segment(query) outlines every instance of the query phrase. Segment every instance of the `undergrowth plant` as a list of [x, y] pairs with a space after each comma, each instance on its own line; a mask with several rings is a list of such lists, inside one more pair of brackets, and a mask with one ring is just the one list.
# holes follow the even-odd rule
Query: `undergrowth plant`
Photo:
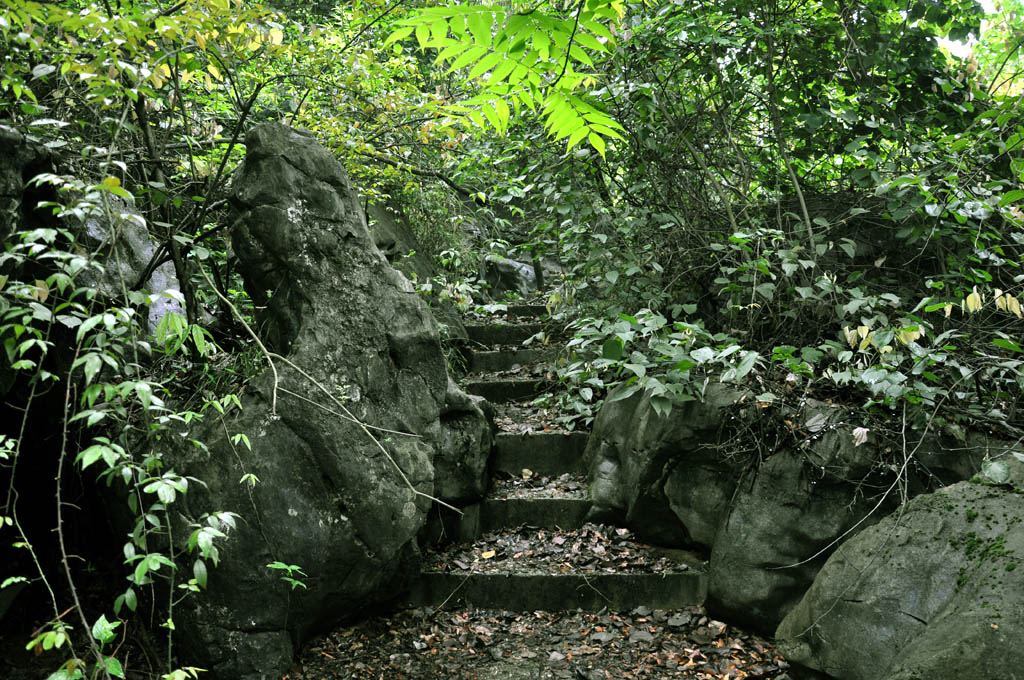
[[[207, 586], [208, 569], [219, 563], [220, 544], [239, 519], [234, 512], [213, 509], [191, 520], [187, 537], [174, 535], [181, 513], [174, 505], [202, 480], [180, 475], [164, 460], [159, 440], [173, 436], [175, 425], [203, 417], [208, 404], [197, 411], [178, 410], [167, 405], [172, 393], [158, 381], [150, 368], [155, 355], [199, 359], [219, 351], [205, 330], [185, 324], [180, 316], [162, 320], [153, 343], [144, 328], [146, 311], [153, 296], [142, 290], [125, 295], [126, 305], [114, 304], [100, 292], [101, 281], [110, 280], [103, 264], [118, 262], [119, 231], [139, 215], [115, 211], [110, 196], [123, 194], [110, 178], [92, 185], [56, 176], [40, 176], [36, 182], [58, 188], [61, 200], [48, 203], [60, 227], [42, 227], [16, 233], [0, 258], [0, 270], [5, 272], [0, 290], [0, 334], [17, 394], [23, 397], [19, 427], [4, 439], [3, 464], [9, 475], [0, 522], [13, 546], [27, 552], [36, 572], [7, 576], [3, 588], [19, 582], [38, 582], [49, 594], [54, 616], [27, 644], [27, 649], [59, 650], [66, 656], [50, 679], [124, 677], [125, 669], [114, 641], [122, 621], [107, 619], [138, 611], [141, 601], [151, 602], [164, 617], [167, 643], [163, 677], [172, 680], [195, 676], [196, 669], [174, 667], [174, 607]], [[81, 576], [74, 567], [66, 526], [75, 523], [63, 488], [72, 474], [115, 488], [108, 502], [124, 505], [133, 518], [122, 549], [128, 584], [104, 612], [81, 598]], [[19, 506], [19, 463], [29, 422], [40, 419], [59, 422], [59, 450], [53, 451], [58, 569], [47, 563], [25, 529]], [[101, 221], [111, 226], [108, 235], [111, 251], [105, 259], [83, 249], [72, 225], [78, 218]], [[37, 413], [55, 407], [59, 413]], [[187, 352], [182, 335], [190, 340]]]

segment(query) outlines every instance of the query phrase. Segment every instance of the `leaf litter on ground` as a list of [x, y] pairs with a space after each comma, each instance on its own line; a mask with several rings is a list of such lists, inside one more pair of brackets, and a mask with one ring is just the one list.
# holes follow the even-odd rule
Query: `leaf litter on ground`
[[525, 469], [520, 476], [499, 475], [492, 479], [488, 497], [495, 499], [527, 499], [546, 498], [569, 499], [587, 499], [587, 479], [583, 474], [566, 473], [558, 476], [548, 477], [535, 475], [529, 469]]
[[289, 680], [324, 680], [333, 678], [407, 680], [442, 678], [449, 680], [506, 680], [510, 678], [596, 680], [685, 678], [716, 680], [731, 678], [775, 678], [784, 675], [788, 666], [768, 641], [709, 618], [702, 607], [665, 611], [641, 607], [630, 612], [513, 612], [494, 610], [464, 609], [449, 611], [423, 608], [400, 611], [390, 616], [373, 618], [336, 630], [306, 647]]
[[494, 421], [500, 432], [506, 433], [523, 434], [546, 432], [553, 432], [566, 433], [571, 432], [564, 425], [556, 421], [559, 412], [557, 409], [526, 403], [495, 404], [497, 414]]
[[690, 564], [654, 547], [635, 541], [629, 529], [595, 524], [587, 524], [577, 530], [541, 529], [525, 526], [487, 533], [471, 544], [462, 543], [438, 547], [424, 554], [424, 570], [452, 573], [503, 573], [507, 572], [568, 574], [575, 573], [676, 573], [691, 569]]

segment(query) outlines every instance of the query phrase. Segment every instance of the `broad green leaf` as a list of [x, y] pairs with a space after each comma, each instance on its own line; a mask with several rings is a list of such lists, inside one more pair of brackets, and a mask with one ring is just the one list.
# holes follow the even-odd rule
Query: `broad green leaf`
[[589, 133], [588, 140], [595, 150], [604, 158], [606, 149], [606, 144], [603, 138], [599, 135], [593, 133]]
[[706, 363], [714, 358], [715, 352], [712, 348], [704, 346], [706, 347], [701, 347], [694, 350], [689, 353], [691, 358], [700, 364]]
[[1024, 349], [1017, 343], [1005, 338], [997, 338], [992, 340], [992, 344], [1001, 348], [1024, 354]]
[[999, 207], [1003, 207], [1019, 200], [1024, 199], [1024, 190], [1017, 189], [1019, 190], [1013, 190], [1008, 192], [1001, 197], [998, 204]]
[[415, 28], [415, 36], [420, 49], [421, 50], [425, 49], [430, 38], [430, 27], [421, 24]]
[[602, 357], [609, 360], [617, 361], [622, 359], [624, 354], [624, 341], [618, 337], [610, 337], [602, 344]]
[[467, 20], [467, 24], [470, 31], [477, 46], [488, 49], [491, 45], [492, 37], [491, 29], [493, 22], [493, 15], [482, 7], [481, 10], [468, 15]]
[[567, 150], [570, 150], [584, 138], [588, 135], [588, 128], [584, 127], [580, 127], [579, 129], [570, 134], [567, 144]]
[[1009, 471], [1009, 467], [1006, 462], [998, 460], [985, 460], [982, 464], [981, 471], [983, 475], [996, 484], [1004, 484], [1008, 481], [1010, 476]]
[[116, 658], [109, 656], [103, 656], [103, 664], [107, 671], [112, 677], [125, 678], [125, 674], [121, 662]]
[[449, 74], [460, 69], [477, 60], [487, 53], [486, 48], [480, 47], [474, 47], [465, 52], [457, 59], [453, 63], [449, 68], [445, 74]]
[[[517, 71], [518, 62], [511, 59], [504, 59], [494, 70], [491, 75], [486, 84], [490, 87], [501, 82], [508, 78], [510, 84], [516, 84], [521, 78], [516, 79], [512, 72]], [[509, 77], [511, 74], [512, 78]]]
[[112, 641], [116, 636], [114, 629], [122, 623], [119, 621], [111, 623], [106, 619], [105, 615], [100, 615], [92, 627], [92, 636], [101, 643], [106, 644]]
[[490, 71], [496, 65], [503, 60], [503, 56], [495, 51], [483, 57], [471, 70], [466, 77], [471, 80], [477, 78]]
[[458, 55], [461, 54], [470, 48], [470, 45], [462, 42], [457, 42], [442, 50], [435, 59], [435, 64], [440, 64], [453, 59]]
[[591, 35], [587, 33], [581, 33], [579, 31], [573, 39], [585, 48], [600, 52], [606, 52], [607, 48]]
[[206, 588], [207, 584], [207, 569], [203, 560], [198, 558], [194, 563], [193, 570], [194, 577], [201, 588]]
[[662, 417], [668, 417], [671, 413], [672, 407], [672, 403], [669, 398], [662, 396], [653, 396], [650, 401], [652, 406], [657, 414]]

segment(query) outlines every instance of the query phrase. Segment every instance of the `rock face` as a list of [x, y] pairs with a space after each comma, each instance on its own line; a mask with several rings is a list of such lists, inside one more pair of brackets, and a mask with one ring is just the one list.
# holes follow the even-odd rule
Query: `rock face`
[[[78, 280], [85, 285], [96, 287], [100, 294], [111, 299], [118, 299], [124, 290], [130, 290], [148, 265], [158, 246], [141, 216], [120, 198], [112, 196], [107, 199], [111, 209], [111, 216], [98, 209], [85, 218], [84, 226], [71, 225], [78, 234], [79, 242], [92, 252], [103, 246], [103, 272], [98, 274], [88, 270]], [[172, 312], [184, 316], [184, 308], [178, 300], [165, 294], [166, 291], [181, 292], [172, 262], [166, 262], [154, 269], [142, 287], [155, 296], [148, 308], [147, 318], [148, 330], [153, 334], [163, 316]]]
[[[355, 615], [368, 604], [392, 598], [419, 556], [415, 540], [438, 484], [448, 493], [472, 493], [434, 474], [435, 447], [454, 441], [487, 448], [482, 414], [450, 391], [436, 326], [422, 300], [376, 248], [340, 163], [310, 137], [275, 123], [255, 127], [246, 139], [247, 155], [234, 183], [232, 238], [246, 286], [258, 309], [258, 331], [276, 359], [277, 377], [269, 369], [249, 384], [241, 412], [222, 423], [209, 423], [190, 435], [207, 444], [206, 451], [182, 444], [174, 454], [175, 470], [204, 480], [209, 489], [190, 492], [185, 501], [193, 522], [206, 510], [234, 510], [246, 518], [223, 547], [221, 565], [210, 573], [210, 585], [175, 622], [187, 641], [184, 656], [210, 671], [211, 678], [252, 680], [281, 677], [289, 669], [295, 645], [330, 623]], [[277, 561], [302, 567], [307, 588], [291, 591], [266, 564]], [[227, 434], [246, 433], [253, 450], [233, 445]], [[247, 473], [261, 480], [250, 490], [238, 481]], [[455, 435], [445, 429], [443, 415], [458, 423]], [[445, 461], [461, 461], [458, 453], [448, 450]], [[477, 448], [466, 456], [487, 456]]]
[[[25, 221], [24, 216], [35, 208], [36, 200], [31, 196], [34, 190], [26, 188], [26, 183], [39, 173], [53, 171], [51, 156], [47, 149], [40, 144], [28, 140], [17, 131], [4, 125], [0, 125], [0, 243], [5, 242], [16, 229], [19, 224]], [[45, 198], [52, 199], [52, 195]]]
[[727, 410], [743, 396], [742, 392], [718, 384], [710, 386], [705, 401], [694, 401], [675, 407], [669, 418], [659, 416], [652, 407], [649, 396], [642, 392], [612, 402], [618, 394], [613, 391], [597, 416], [585, 453], [588, 466], [592, 504], [591, 520], [624, 521], [644, 537], [664, 544], [711, 547], [735, 489], [742, 464], [719, 453], [718, 442], [725, 439], [724, 433], [734, 415]]
[[[437, 273], [435, 268], [418, 243], [417, 237], [407, 219], [398, 206], [387, 204], [375, 204], [368, 207], [369, 227], [375, 244], [391, 265], [411, 280], [426, 281], [433, 278]], [[433, 316], [441, 328], [443, 339], [458, 346], [468, 341], [468, 334], [458, 312], [449, 300], [436, 296], [432, 296], [428, 299]]]
[[482, 397], [466, 394], [449, 377], [444, 408], [440, 416], [441, 424], [440, 435], [435, 442], [436, 454], [434, 458], [435, 478], [435, 495], [450, 504], [463, 505], [479, 500], [485, 495], [488, 479], [488, 458], [494, 442], [494, 407]]
[[484, 280], [490, 287], [490, 295], [497, 297], [506, 292], [514, 292], [524, 296], [528, 296], [537, 290], [537, 277], [532, 265], [527, 264], [495, 255], [487, 255], [484, 261], [482, 275]]
[[844, 680], [914, 680], [932, 678], [971, 680], [1019, 676], [1024, 658], [1024, 495], [1010, 490], [963, 482], [913, 499], [899, 516], [891, 516], [846, 542], [825, 564], [810, 590], [778, 628], [776, 642], [789, 659]]
[[[598, 415], [587, 450], [594, 518], [625, 522], [638, 534], [665, 545], [703, 548], [710, 552], [708, 606], [716, 615], [770, 632], [800, 599], [841, 536], [871, 525], [897, 506], [898, 494], [882, 495], [890, 484], [892, 454], [881, 451], [871, 441], [857, 446], [840, 409], [813, 402], [785, 416], [793, 430], [782, 440], [775, 435], [756, 450], [749, 450], [758, 437], [743, 428], [755, 428], [763, 413], [749, 393], [712, 383], [701, 401], [677, 405], [666, 419], [655, 412], [648, 397], [639, 394], [617, 401], [607, 400]], [[906, 469], [906, 492], [911, 495], [969, 477], [977, 470], [983, 451], [948, 451], [931, 439], [917, 449], [915, 463]]]

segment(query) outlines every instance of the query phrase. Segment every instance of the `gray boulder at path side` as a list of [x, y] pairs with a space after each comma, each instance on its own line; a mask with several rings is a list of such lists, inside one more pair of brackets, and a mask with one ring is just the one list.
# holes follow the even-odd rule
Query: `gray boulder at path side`
[[[375, 248], [363, 214], [340, 164], [311, 137], [278, 124], [263, 124], [246, 137], [247, 154], [233, 186], [233, 244], [248, 291], [257, 307], [257, 329], [270, 350], [285, 356], [307, 375], [277, 359], [276, 414], [271, 409], [276, 379], [269, 369], [247, 385], [241, 412], [204, 423], [188, 435], [208, 445], [204, 450], [182, 441], [169, 458], [176, 472], [204, 480], [208, 490], [193, 484], [179, 511], [195, 522], [208, 510], [232, 510], [245, 519], [222, 546], [220, 566], [210, 571], [209, 588], [174, 610], [182, 660], [207, 669], [210, 680], [279, 680], [291, 666], [295, 646], [335, 622], [358, 615], [367, 605], [393, 598], [418, 565], [417, 536], [431, 501], [424, 495], [435, 493], [434, 444], [446, 441], [441, 417], [452, 411], [467, 431], [481, 414], [451, 393], [436, 327], [424, 303]], [[307, 588], [291, 590], [267, 564], [276, 561], [301, 566]], [[342, 413], [344, 407], [373, 428], [374, 438]], [[229, 441], [236, 432], [248, 435], [253, 450]], [[252, 489], [239, 481], [249, 472], [260, 480]], [[183, 541], [188, 531], [184, 521], [174, 534]], [[486, 450], [465, 453], [486, 458]]]
[[[111, 299], [119, 299], [125, 289], [130, 290], [150, 260], [158, 245], [141, 216], [121, 198], [109, 195], [107, 205], [111, 211], [108, 216], [101, 205], [92, 206], [83, 216], [83, 220], [70, 216], [61, 220], [62, 225], [74, 234], [78, 246], [96, 255], [104, 270], [85, 269], [77, 276], [76, 285], [96, 287], [101, 296]], [[39, 173], [58, 171], [57, 160], [42, 144], [32, 141], [11, 128], [0, 124], [0, 243], [6, 241], [14, 231], [42, 225], [51, 227], [57, 224], [49, 208], [36, 212], [36, 203], [41, 200], [70, 202], [67, 196], [58, 196], [51, 185], [28, 186], [28, 182]], [[179, 291], [180, 287], [172, 263], [165, 263], [154, 270], [144, 285], [148, 291], [158, 296], [148, 308], [148, 330], [152, 332], [167, 312], [184, 313], [181, 305], [174, 299], [162, 294], [165, 290]]]
[[[411, 280], [422, 282], [432, 279], [437, 273], [433, 264], [424, 252], [408, 219], [395, 202], [373, 204], [368, 207], [369, 227], [375, 244], [391, 265]], [[460, 315], [455, 307], [449, 300], [433, 294], [428, 300], [432, 314], [442, 330], [442, 337], [449, 342], [461, 343], [468, 340], [468, 335]]]
[[[664, 545], [709, 549], [708, 609], [719, 618], [743, 623], [763, 631], [772, 631], [802, 596], [841, 537], [876, 522], [897, 505], [896, 492], [879, 502], [892, 477], [889, 466], [896, 454], [882, 450], [871, 440], [857, 447], [843, 410], [813, 400], [783, 417], [794, 425], [792, 435], [780, 439], [775, 428], [784, 415], [756, 407], [751, 394], [723, 384], [709, 384], [703, 400], [676, 405], [667, 418], [656, 414], [648, 396], [639, 394], [613, 402], [614, 391], [597, 416], [587, 449], [593, 519], [624, 522], [641, 536]], [[969, 477], [977, 470], [983, 450], [945, 449], [938, 440], [930, 439], [917, 449], [914, 465], [908, 465], [906, 491], [912, 495]], [[763, 430], [771, 437], [760, 439]]]
[[891, 516], [846, 542], [831, 556], [800, 603], [779, 625], [775, 639], [781, 651], [791, 660], [844, 680], [1024, 680], [1024, 494], [1007, 489], [963, 482], [911, 500], [903, 513]]
[[496, 299], [506, 292], [513, 292], [525, 297], [537, 291], [537, 280], [533, 265], [520, 262], [496, 255], [487, 255], [482, 266], [482, 277], [490, 288], [490, 295]]
[[646, 392], [641, 391], [623, 399], [617, 399], [623, 388], [613, 391], [599, 412], [585, 450], [592, 503], [591, 520], [627, 523], [644, 538], [664, 544], [710, 547], [713, 543], [742, 469], [742, 463], [724, 456], [718, 442], [727, 438], [723, 433], [735, 428], [734, 415], [727, 410], [744, 396], [744, 392], [719, 384], [709, 385], [705, 399], [675, 406], [667, 418], [656, 413]]

